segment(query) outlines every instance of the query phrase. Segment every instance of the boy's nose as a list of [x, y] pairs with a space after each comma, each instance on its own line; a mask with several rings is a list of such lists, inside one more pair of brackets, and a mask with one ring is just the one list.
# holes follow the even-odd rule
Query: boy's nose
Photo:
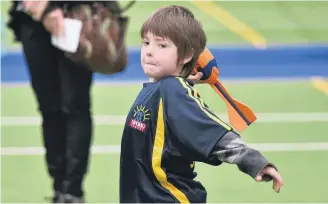
[[146, 54], [149, 58], [149, 56], [153, 56], [153, 49], [151, 44], [149, 44], [146, 49]]

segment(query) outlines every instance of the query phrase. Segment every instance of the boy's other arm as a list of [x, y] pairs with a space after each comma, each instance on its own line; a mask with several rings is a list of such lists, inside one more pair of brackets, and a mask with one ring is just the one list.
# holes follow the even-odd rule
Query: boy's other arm
[[232, 164], [236, 164], [241, 171], [249, 175], [253, 178], [255, 178], [257, 174], [261, 170], [266, 166], [270, 164], [266, 158], [262, 156], [260, 152], [246, 145], [240, 137], [239, 135], [232, 131], [227, 132], [215, 146], [212, 152], [211, 156], [220, 161]]
[[[174, 144], [182, 155], [194, 161], [205, 162], [207, 161], [210, 153], [214, 146], [225, 133], [233, 129], [218, 118], [209, 108], [197, 92], [191, 85], [189, 82], [181, 78], [169, 78], [162, 82], [162, 93], [164, 108], [166, 123]], [[216, 160], [208, 164], [214, 165], [218, 165], [223, 162]]]
[[223, 162], [232, 164], [236, 164], [241, 171], [247, 174], [258, 181], [271, 181], [273, 178], [273, 189], [277, 192], [279, 192], [283, 182], [278, 172], [276, 167], [272, 164], [258, 151], [252, 148], [245, 144], [239, 135], [232, 131], [225, 134], [214, 147], [211, 153], [210, 160], [214, 160], [217, 159]]

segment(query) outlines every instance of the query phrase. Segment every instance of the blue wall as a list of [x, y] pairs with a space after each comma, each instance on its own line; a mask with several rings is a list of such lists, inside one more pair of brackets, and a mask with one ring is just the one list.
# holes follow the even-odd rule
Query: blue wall
[[[245, 78], [250, 77], [254, 78], [259, 77], [298, 77], [323, 76], [328, 77], [328, 45], [313, 45], [309, 46], [295, 46], [273, 47], [264, 50], [260, 50], [249, 47], [239, 48], [210, 48], [217, 59], [220, 70], [220, 74], [221, 78]], [[29, 78], [23, 55], [20, 51], [15, 53], [7, 53], [3, 55], [1, 63], [2, 67], [1, 72], [1, 78], [2, 82], [23, 82], [28, 80]], [[128, 54], [129, 58], [129, 64], [124, 72], [110, 76], [97, 74], [94, 76], [96, 80], [102, 81], [111, 80], [143, 80], [147, 79], [143, 72], [139, 62], [140, 56], [140, 51], [137, 49], [131, 49]]]

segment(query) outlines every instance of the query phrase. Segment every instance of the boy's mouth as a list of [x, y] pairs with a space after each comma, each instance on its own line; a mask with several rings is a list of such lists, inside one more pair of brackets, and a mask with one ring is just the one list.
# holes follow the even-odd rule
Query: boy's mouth
[[154, 63], [146, 62], [147, 65], [151, 65], [156, 66], [156, 64]]

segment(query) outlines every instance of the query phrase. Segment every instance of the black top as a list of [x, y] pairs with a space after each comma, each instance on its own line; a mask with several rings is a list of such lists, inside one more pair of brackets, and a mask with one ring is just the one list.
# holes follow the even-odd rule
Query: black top
[[178, 77], [169, 76], [164, 78], [157, 82], [153, 83], [145, 83], [143, 88], [134, 103], [127, 117], [122, 139], [121, 155], [120, 202], [197, 202], [202, 202], [206, 197], [206, 192], [202, 185], [198, 182], [193, 180], [196, 176], [194, 169], [194, 161], [209, 163], [215, 165], [221, 164], [220, 160], [209, 161], [210, 154], [214, 146], [231, 128], [220, 120], [207, 106], [189, 81]]
[[[213, 113], [193, 87], [193, 83], [183, 78], [168, 76], [155, 83], [145, 83], [142, 90], [137, 97], [128, 115], [124, 129], [121, 144], [120, 173], [120, 203], [151, 203], [156, 202], [167, 203], [171, 202], [190, 203], [205, 203], [207, 194], [205, 189], [200, 182], [194, 180], [197, 175], [194, 171], [196, 161], [218, 166], [223, 162], [237, 165], [239, 170], [254, 178], [265, 166], [270, 165], [274, 167], [260, 152], [246, 145], [238, 134], [229, 126], [223, 122]], [[267, 181], [272, 180], [270, 176], [266, 175], [262, 178]]]

